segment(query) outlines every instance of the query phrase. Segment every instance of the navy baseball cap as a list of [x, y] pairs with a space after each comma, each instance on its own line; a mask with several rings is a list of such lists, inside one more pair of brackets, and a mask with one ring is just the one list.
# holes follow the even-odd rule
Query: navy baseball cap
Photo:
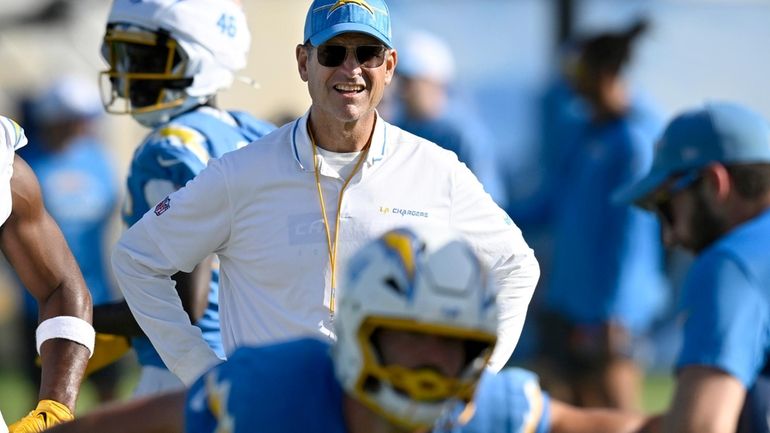
[[617, 192], [612, 199], [617, 203], [639, 203], [645, 200], [672, 176], [687, 171], [702, 168], [712, 163], [736, 164], [749, 163], [770, 163], [770, 127], [763, 117], [745, 107], [731, 103], [711, 103], [700, 109], [686, 112], [677, 116], [670, 122], [656, 147], [654, 159], [649, 173], [639, 181]]
[[310, 42], [313, 46], [317, 46], [342, 33], [355, 32], [370, 35], [384, 43], [388, 48], [392, 48], [391, 35], [391, 25], [389, 11], [386, 3], [382, 0], [314, 0], [307, 13], [304, 31], [304, 42]]

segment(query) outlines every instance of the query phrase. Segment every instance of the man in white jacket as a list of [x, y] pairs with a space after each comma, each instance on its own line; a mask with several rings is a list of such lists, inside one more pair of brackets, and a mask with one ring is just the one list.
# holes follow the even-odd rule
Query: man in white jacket
[[218, 361], [184, 311], [170, 276], [181, 270], [188, 272], [208, 254], [217, 253], [221, 264], [220, 313], [223, 342], [227, 355], [240, 346], [261, 344], [307, 335], [334, 337], [333, 328], [338, 266], [367, 241], [396, 226], [450, 227], [464, 235], [497, 279], [500, 326], [491, 368], [501, 369], [516, 346], [539, 274], [538, 263], [519, 230], [454, 154], [379, 119], [376, 109], [397, 65], [397, 54], [391, 43], [389, 12], [383, 0], [315, 0], [308, 10], [303, 42], [295, 48], [299, 74], [307, 84], [313, 104], [304, 116], [255, 142], [209, 163], [208, 167], [184, 187], [166, 198], [123, 235], [112, 256], [114, 272], [134, 315], [170, 369], [188, 385]]

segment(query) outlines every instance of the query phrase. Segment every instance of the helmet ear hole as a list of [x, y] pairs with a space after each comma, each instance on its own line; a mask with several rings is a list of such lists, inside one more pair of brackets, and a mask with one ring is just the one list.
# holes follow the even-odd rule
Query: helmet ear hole
[[403, 294], [405, 291], [402, 287], [396, 280], [395, 278], [391, 277], [387, 277], [383, 282], [385, 286], [390, 288], [399, 293]]

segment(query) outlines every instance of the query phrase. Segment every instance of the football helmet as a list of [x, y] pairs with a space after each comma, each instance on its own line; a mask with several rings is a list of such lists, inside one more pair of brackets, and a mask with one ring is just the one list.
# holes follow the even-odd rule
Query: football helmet
[[103, 104], [108, 112], [121, 114], [130, 113], [141, 123], [151, 127], [166, 122], [175, 115], [207, 102], [218, 91], [231, 85], [236, 71], [245, 66], [251, 39], [244, 13], [239, 0], [115, 0], [110, 11], [101, 53], [110, 68], [100, 74]]
[[[450, 410], [456, 410], [456, 405], [470, 402], [477, 382], [491, 355], [496, 340], [497, 324], [496, 291], [486, 271], [468, 244], [447, 230], [423, 229], [418, 230], [409, 228], [389, 231], [354, 254], [347, 265], [344, 283], [340, 288], [340, 301], [334, 325], [337, 339], [332, 352], [337, 377], [346, 392], [369, 408], [397, 425], [408, 428], [426, 427]], [[425, 365], [418, 368], [384, 363], [377, 335], [383, 330], [400, 331], [412, 334], [422, 334], [460, 341], [465, 354], [460, 374], [451, 377]]]

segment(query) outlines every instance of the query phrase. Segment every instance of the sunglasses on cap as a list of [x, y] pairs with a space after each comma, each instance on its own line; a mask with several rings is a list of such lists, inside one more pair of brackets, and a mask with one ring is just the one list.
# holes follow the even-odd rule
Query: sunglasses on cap
[[376, 68], [382, 65], [385, 59], [386, 47], [383, 45], [363, 45], [351, 46], [327, 44], [322, 44], [316, 47], [318, 62], [325, 67], [338, 67], [344, 63], [348, 55], [349, 51], [353, 51], [357, 62], [362, 66], [368, 68]]
[[652, 204], [653, 209], [669, 224], [673, 224], [674, 220], [673, 213], [671, 206], [671, 202], [674, 196], [683, 191], [695, 185], [702, 177], [700, 171], [692, 171], [682, 175], [672, 182], [665, 188], [658, 192], [653, 199]]

